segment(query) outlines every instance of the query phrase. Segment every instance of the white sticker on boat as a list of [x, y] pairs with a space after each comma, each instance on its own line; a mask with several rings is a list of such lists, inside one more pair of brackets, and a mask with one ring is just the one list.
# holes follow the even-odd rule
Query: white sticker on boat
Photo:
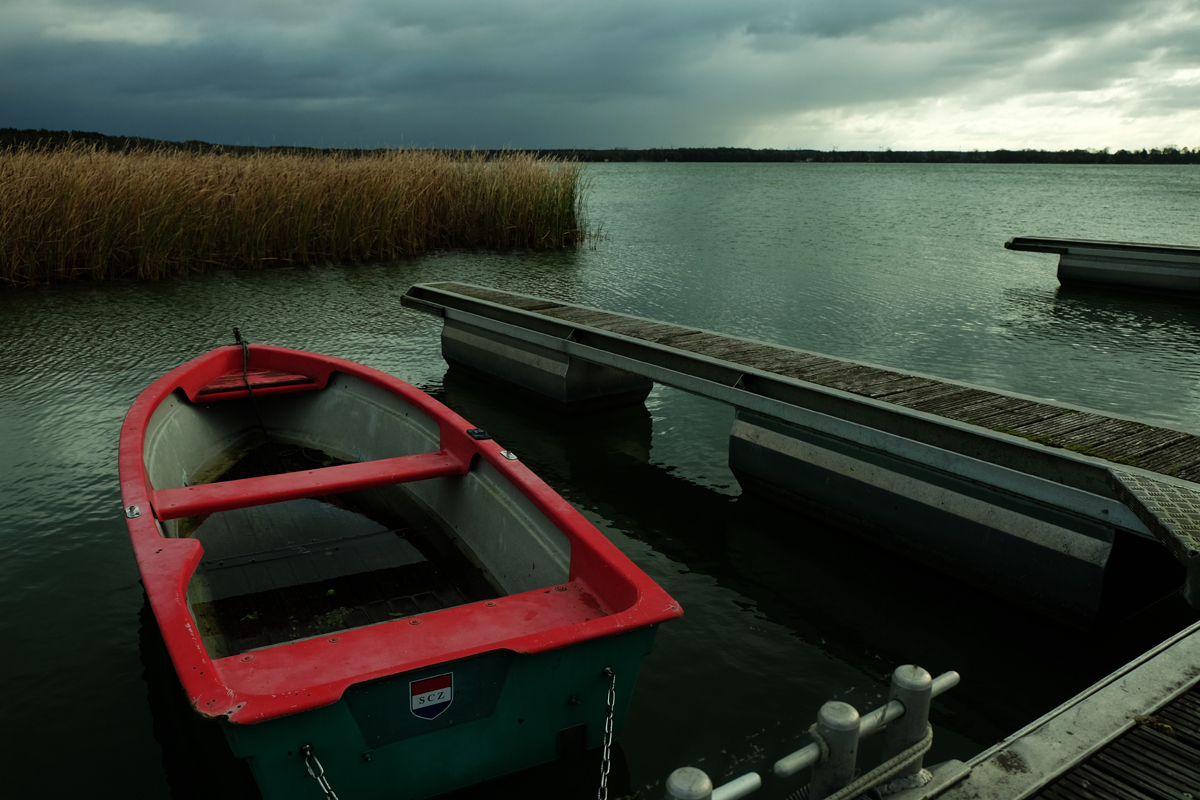
[[434, 719], [445, 711], [453, 701], [453, 672], [410, 682], [411, 711], [414, 715], [426, 719]]

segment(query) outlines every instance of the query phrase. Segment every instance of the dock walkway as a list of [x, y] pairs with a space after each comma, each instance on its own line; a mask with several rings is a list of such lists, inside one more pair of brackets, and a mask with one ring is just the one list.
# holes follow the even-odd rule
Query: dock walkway
[[1180, 800], [1200, 794], [1200, 625], [1196, 623], [958, 768], [957, 775], [932, 792], [911, 791], [897, 797], [903, 800], [937, 797], [943, 800]]
[[[462, 284], [437, 284], [442, 290], [570, 323], [612, 333], [830, 388], [1021, 438], [1192, 482], [1200, 481], [1200, 437], [1184, 432], [1078, 410], [1069, 407], [856, 362], [682, 326]], [[415, 292], [409, 296], [424, 297], [424, 293]]]
[[1059, 254], [1058, 279], [1063, 283], [1107, 284], [1173, 294], [1192, 295], [1200, 291], [1200, 248], [1187, 246], [1037, 237], [1013, 237], [1004, 244], [1007, 250]]
[[[461, 283], [413, 285], [403, 303], [444, 317], [443, 351], [450, 360], [452, 347], [491, 336], [493, 350], [470, 366], [504, 380], [506, 354], [525, 347], [542, 359], [578, 360], [626, 372], [732, 404], [739, 409], [842, 441], [853, 440], [900, 463], [912, 464], [1050, 506], [1149, 538], [1156, 538], [1189, 570], [1188, 595], [1195, 605], [1200, 598], [1200, 476], [1200, 437], [1190, 433], [1014, 394], [639, 317]], [[759, 443], [779, 433], [757, 417], [747, 417], [743, 439]], [[1017, 538], [1052, 538], [1056, 535], [1018, 531]], [[812, 461], [811, 447], [797, 461]], [[1053, 545], [1060, 550], [1078, 550], [1077, 545]]]

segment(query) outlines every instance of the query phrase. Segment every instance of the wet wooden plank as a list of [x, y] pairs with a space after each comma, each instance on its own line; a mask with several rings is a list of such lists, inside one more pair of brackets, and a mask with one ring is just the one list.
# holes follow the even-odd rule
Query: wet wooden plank
[[1110, 752], [1110, 757], [1121, 764], [1140, 779], [1141, 785], [1149, 785], [1149, 779], [1156, 779], [1159, 785], [1168, 791], [1183, 792], [1200, 784], [1194, 783], [1185, 765], [1177, 755], [1154, 749], [1131, 737], [1125, 737], [1113, 743]]
[[1200, 753], [1194, 748], [1151, 728], [1139, 725], [1130, 732], [1126, 739], [1131, 748], [1136, 748], [1144, 757], [1170, 763], [1171, 771], [1182, 779], [1200, 787], [1200, 757]]
[[1040, 796], [1046, 800], [1109, 800], [1101, 795], [1096, 794], [1069, 781], [1063, 781], [1048, 789]]
[[827, 388], [830, 383], [862, 376], [866, 374], [856, 367], [844, 365], [838, 366], [826, 364], [819, 364], [809, 367], [806, 371], [805, 380]]
[[1158, 799], [1109, 775], [1102, 772], [1089, 764], [1078, 769], [1078, 774], [1081, 779], [1087, 781], [1102, 797], [1111, 798], [1115, 800], [1158, 800]]
[[1056, 441], [1065, 446], [1080, 446], [1090, 448], [1143, 431], [1147, 426], [1138, 423], [1122, 420], [1107, 418], [1102, 418], [1094, 424], [1076, 429], [1057, 437]]
[[1086, 782], [1079, 783], [1069, 780], [1064, 780], [1045, 790], [1041, 796], [1047, 800], [1107, 800], [1103, 796], [1095, 793], [1086, 788]]
[[1200, 438], [1190, 437], [1177, 443], [1161, 449], [1138, 460], [1143, 468], [1163, 474], [1172, 475], [1181, 470], [1200, 462]]
[[794, 378], [812, 383], [819, 383], [819, 377], [821, 373], [840, 368], [844, 362], [819, 356], [813, 356], [808, 358], [798, 359], [783, 370], [777, 373], [783, 376]]
[[975, 403], [963, 405], [960, 410], [973, 415], [979, 419], [990, 415], [1015, 411], [1035, 404], [1036, 401], [999, 394], [994, 394]]
[[804, 358], [807, 354], [759, 343], [754, 343], [755, 347], [743, 356], [745, 366], [762, 369], [761, 365], [773, 363], [785, 364], [794, 363], [798, 357]]
[[703, 335], [701, 331], [689, 328], [672, 326], [672, 330], [658, 332], [660, 331], [648, 329], [644, 331], [642, 335], [648, 337], [647, 341], [652, 341], [665, 346], [676, 347], [675, 342], [688, 339], [692, 337]]
[[1200, 783], [1200, 760], [1195, 760], [1200, 755], [1195, 747], [1176, 738], [1173, 728], [1170, 736], [1145, 725], [1138, 725], [1129, 732], [1128, 739], [1147, 752], [1156, 754], [1160, 757], [1176, 759], [1178, 763], [1175, 768], [1186, 774], [1194, 775], [1196, 780]]
[[1143, 721], [1089, 757], [1081, 764], [1065, 773], [1035, 796], [1041, 800], [1154, 800], [1175, 799], [1200, 794], [1200, 735], [1196, 731], [1200, 726], [1200, 695], [1193, 689], [1155, 712]]
[[775, 349], [771, 351], [765, 351], [747, 356], [743, 362], [745, 366], [763, 371], [782, 375], [786, 374], [785, 370], [794, 369], [810, 360], [806, 355], [782, 349]]
[[942, 386], [942, 391], [935, 391], [931, 388], [925, 397], [919, 398], [905, 397], [903, 401], [898, 400], [894, 401], [911, 409], [932, 414], [942, 415], [965, 404], [975, 402], [986, 397], [989, 393], [980, 390], [967, 388], [950, 384]]
[[455, 282], [440, 282], [432, 284], [433, 288], [445, 291], [482, 299], [477, 293], [480, 291], [494, 293], [495, 290], [487, 290], [480, 287], [475, 287], [469, 286]]
[[916, 403], [954, 393], [962, 388], [954, 385], [938, 382], [931, 385], [918, 386], [912, 389], [891, 395], [887, 398], [887, 402], [910, 408], [912, 403]]
[[1129, 458], [1141, 464], [1143, 459], [1155, 452], [1190, 438], [1189, 434], [1167, 428], [1146, 428], [1145, 431], [1137, 431], [1121, 438], [1112, 439], [1096, 447], [1097, 455], [1104, 458]]
[[843, 362], [840, 368], [823, 369], [818, 372], [814, 371], [815, 382], [827, 387], [832, 387], [836, 384], [848, 380], [859, 380], [877, 375], [879, 371], [874, 369], [855, 364], [847, 364]]
[[1087, 412], [1068, 410], [1067, 412], [1039, 422], [1012, 428], [1020, 434], [1029, 438], [1040, 437], [1051, 439], [1104, 420], [1107, 418]]
[[548, 308], [561, 307], [565, 304], [545, 298], [531, 297], [524, 297], [499, 290], [470, 287], [459, 284], [442, 287], [457, 293], [505, 306], [522, 310], [539, 312]]
[[1156, 713], [1155, 716], [1171, 725], [1177, 738], [1180, 742], [1192, 747], [1200, 748], [1200, 722], [1196, 718], [1196, 712], [1175, 707], [1164, 709]]
[[670, 338], [666, 343], [672, 347], [703, 355], [707, 354], [707, 348], [714, 346], [726, 339], [726, 337], [710, 333], [697, 331]]
[[1173, 477], [1189, 481], [1196, 483], [1200, 483], [1200, 462], [1197, 462], [1177, 470], [1173, 473]]
[[1032, 401], [1000, 395], [994, 395], [974, 403], [966, 403], [953, 411], [953, 418], [963, 422], [985, 426], [982, 421], [991, 416], [1015, 412], [1034, 405]]
[[825, 381], [825, 385], [837, 389], [854, 393], [859, 393], [886, 384], [905, 380], [911, 377], [888, 370], [873, 370], [869, 372], [859, 372]]
[[1082, 791], [1088, 791], [1097, 797], [1106, 800], [1155, 800], [1148, 795], [1120, 780], [1104, 773], [1089, 766], [1085, 766], [1069, 777], [1068, 782]]
[[664, 340], [680, 336], [698, 333], [697, 329], [677, 325], [661, 323], [643, 326], [637, 330], [635, 334], [627, 334], [646, 341], [660, 343]]
[[939, 382], [930, 379], [913, 376], [908, 376], [898, 380], [875, 384], [860, 389], [854, 392], [863, 396], [890, 402], [891, 397], [900, 394], [922, 388], [939, 385]]
[[1190, 719], [1194, 720], [1200, 725], [1200, 686], [1189, 690], [1183, 694], [1172, 703], [1166, 707], [1166, 710], [1176, 711]]
[[1198, 728], [1200, 725], [1200, 694], [1193, 690], [1180, 698], [1172, 707], [1189, 719], [1195, 722]]
[[1178, 796], [1177, 791], [1163, 775], [1161, 771], [1146, 768], [1144, 764], [1129, 758], [1127, 754], [1116, 752], [1114, 748], [1107, 748], [1099, 753], [1091, 760], [1095, 768], [1131, 786], [1136, 786], [1167, 797]]
[[768, 346], [756, 343], [737, 340], [727, 340], [723, 342], [714, 342], [705, 348], [704, 355], [730, 362], [736, 365], [748, 366], [750, 361], [766, 356], [777, 357], [778, 351]]
[[975, 424], [995, 430], [1004, 429], [1010, 432], [1014, 432], [1025, 426], [1045, 421], [1068, 413], [1069, 409], [1041, 404], [1034, 404], [1011, 411], [990, 415], [976, 420]]
[[804, 359], [803, 366], [805, 378], [811, 382], [818, 382], [822, 376], [838, 371], [845, 368], [845, 362], [838, 359], [814, 355], [810, 358]]
[[608, 312], [598, 311], [571, 306], [565, 306], [555, 309], [548, 309], [540, 314], [573, 323], [593, 327], [601, 327], [604, 322], [615, 320], [616, 316]]
[[854, 379], [848, 379], [841, 381], [848, 390], [870, 388], [885, 383], [907, 380], [925, 380], [899, 372], [882, 369], [874, 369], [869, 372], [864, 372]]
[[442, 289], [473, 298], [511, 307], [518, 307], [513, 304], [519, 301], [525, 299], [503, 291], [454, 283], [445, 283], [437, 286]]
[[852, 361], [835, 357], [829, 357], [829, 360], [841, 364], [843, 369], [851, 370], [855, 370], [864, 375], [871, 374], [877, 374], [887, 372], [887, 370], [877, 367], [862, 364]]
[[612, 332], [646, 341], [657, 342], [663, 337], [677, 336], [686, 333], [697, 333], [694, 329], [666, 323], [651, 322], [643, 320], [631, 319], [609, 321], [604, 324], [603, 328]]
[[1057, 446], [1067, 446], [1094, 455], [1185, 479], [1200, 481], [1200, 439], [1189, 434], [1044, 404], [1036, 401], [968, 387], [757, 342], [701, 331], [685, 326], [570, 305], [543, 298], [524, 297], [498, 290], [447, 282], [435, 286], [462, 295], [718, 359], [734, 365], [793, 378], [990, 429], [1000, 429]]
[[796, 360], [785, 374], [785, 375], [816, 383], [820, 382], [819, 377], [823, 374], [834, 372], [845, 368], [846, 362], [822, 356], [810, 355], [810, 356]]

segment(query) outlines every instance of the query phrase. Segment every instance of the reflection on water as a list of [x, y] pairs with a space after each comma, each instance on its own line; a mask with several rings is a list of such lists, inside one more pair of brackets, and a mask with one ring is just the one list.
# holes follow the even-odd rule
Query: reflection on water
[[[402, 308], [398, 300], [412, 282], [458, 280], [627, 312], [1083, 405], [1173, 426], [1200, 429], [1198, 305], [1057, 287], [1054, 257], [1003, 251], [1012, 234], [1193, 243], [1191, 207], [1178, 199], [1200, 187], [1200, 169], [944, 165], [642, 165], [597, 165], [591, 212], [606, 234], [595, 247], [559, 254], [440, 254], [393, 264], [224, 273], [153, 285], [74, 286], [0, 292], [0, 636], [15, 656], [4, 661], [6, 718], [0, 752], [23, 768], [7, 775], [13, 794], [82, 795], [119, 764], [122, 786], [131, 796], [167, 797], [190, 781], [178, 755], [190, 739], [165, 733], [160, 715], [172, 693], [169, 666], [151, 653], [135, 566], [120, 512], [115, 449], [122, 417], [139, 391], [170, 368], [230, 339], [234, 324], [255, 341], [320, 351], [368, 364], [429, 390], [512, 449], [683, 604], [685, 617], [661, 629], [656, 650], [645, 662], [622, 742], [625, 793], [654, 786], [677, 766], [697, 763], [719, 779], [768, 765], [800, 742], [820, 703], [835, 696], [868, 709], [882, 701], [890, 668], [905, 661], [963, 673], [963, 684], [935, 703], [935, 760], [966, 757], [1058, 703], [1195, 616], [1175, 597], [1099, 635], [1064, 631], [797, 515], [742, 495], [726, 464], [730, 408], [659, 386], [640, 408], [562, 419], [452, 370], [439, 358], [440, 321]], [[562, 796], [554, 771], [520, 779], [524, 796]], [[593, 793], [594, 765], [574, 765], [580, 796]], [[759, 798], [783, 797], [796, 787], [769, 778]]]
[[1064, 399], [1116, 415], [1132, 416], [1167, 426], [1195, 430], [1200, 429], [1200, 422], [1191, 411], [1197, 404], [1196, 386], [1200, 383], [1200, 359], [1196, 358], [1195, 342], [1200, 341], [1200, 316], [1195, 302], [1110, 290], [1059, 286], [1040, 290], [1008, 290], [1003, 295], [1009, 313], [995, 327], [995, 336], [1014, 340], [1014, 347], [1057, 351], [1060, 355], [1052, 361], [1009, 365], [992, 383], [1011, 387], [1017, 391]]

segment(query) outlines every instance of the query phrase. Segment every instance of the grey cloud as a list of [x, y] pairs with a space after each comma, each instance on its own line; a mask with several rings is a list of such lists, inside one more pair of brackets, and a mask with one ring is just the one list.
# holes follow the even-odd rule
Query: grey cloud
[[[1165, 13], [1200, 13], [1200, 0], [1069, 0], [877, 0], [871, 3], [701, 0], [692, 3], [596, 2], [560, 3], [466, 0], [436, 4], [365, 0], [335, 4], [310, 0], [247, 3], [243, 0], [169, 0], [138, 8], [172, 16], [186, 37], [157, 44], [45, 38], [33, 19], [19, 17], [15, 6], [0, 10], [0, 67], [8, 79], [0, 86], [0, 126], [77, 128], [172, 138], [320, 144], [396, 143], [397, 135], [422, 144], [453, 146], [632, 146], [734, 144], [749, 127], [790, 114], [945, 96], [975, 97], [980, 107], [1014, 92], [1081, 91], [1105, 87], [1146, 69], [1188, 68], [1200, 64], [1195, 26], [1163, 30], [1151, 24]], [[62, 6], [63, 19], [120, 14], [126, 3], [90, 1]], [[1183, 108], [1190, 90], [1159, 87], [1140, 100], [1147, 108]], [[1044, 56], [1068, 40], [1081, 45], [1056, 60]], [[1126, 37], [1105, 37], [1121, 24], [1135, 31]]]
[[[831, 38], [858, 36], [880, 36], [884, 38], [907, 38], [915, 35], [937, 35], [945, 33], [945, 21], [973, 20], [990, 25], [1012, 26], [1021, 31], [1058, 31], [1109, 22], [1126, 14], [1131, 7], [1144, 4], [1127, 0], [1099, 0], [1093, 3], [1061, 2], [956, 2], [952, 0], [881, 0], [871, 3], [814, 0], [773, 6], [747, 23], [746, 30], [750, 35], [771, 37], [779, 35]], [[930, 26], [920, 24], [931, 22], [939, 17], [943, 22]]]

